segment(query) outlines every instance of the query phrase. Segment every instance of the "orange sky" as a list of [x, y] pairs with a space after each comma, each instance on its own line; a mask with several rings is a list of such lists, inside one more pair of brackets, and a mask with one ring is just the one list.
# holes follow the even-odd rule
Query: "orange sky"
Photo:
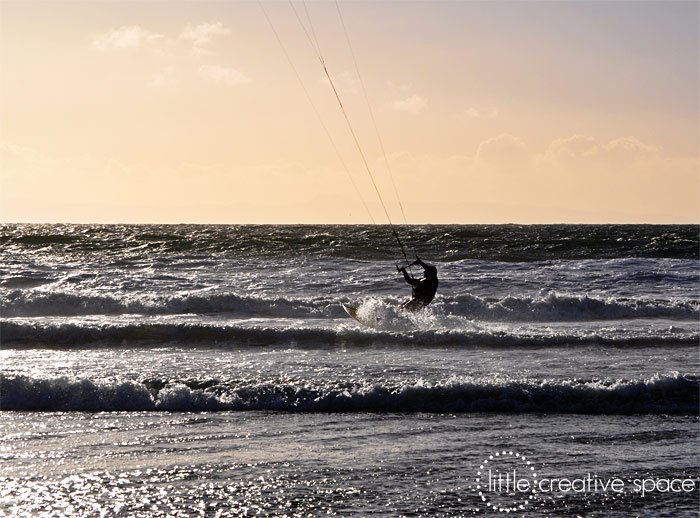
[[[700, 222], [698, 2], [343, 2], [339, 4], [386, 152], [384, 160], [334, 1], [306, 3], [322, 51], [395, 224], [403, 221], [387, 171], [388, 162], [409, 223]], [[387, 222], [320, 64], [289, 2], [262, 2], [312, 100], [310, 105], [258, 2], [78, 2], [22, 0], [0, 3], [0, 220], [7, 222], [47, 222], [356, 223]], [[318, 110], [339, 152], [335, 151], [313, 109]], [[303, 21], [308, 24], [303, 3], [294, 4]], [[343, 163], [359, 188], [354, 190]]]

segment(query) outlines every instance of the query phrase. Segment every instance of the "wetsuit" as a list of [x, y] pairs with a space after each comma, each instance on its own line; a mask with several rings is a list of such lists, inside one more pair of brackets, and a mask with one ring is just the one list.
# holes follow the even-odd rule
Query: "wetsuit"
[[413, 294], [412, 299], [402, 304], [401, 307], [407, 310], [412, 311], [420, 310], [429, 304], [433, 299], [436, 293], [438, 285], [437, 268], [427, 264], [422, 261], [418, 258], [412, 265], [418, 264], [424, 268], [424, 276], [419, 279], [412, 278], [406, 271], [406, 267], [398, 269], [403, 273], [405, 281], [413, 286]]

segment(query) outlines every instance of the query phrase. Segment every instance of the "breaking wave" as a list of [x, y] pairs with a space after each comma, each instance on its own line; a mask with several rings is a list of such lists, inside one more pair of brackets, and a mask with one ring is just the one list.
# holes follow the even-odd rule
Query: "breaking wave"
[[45, 345], [67, 347], [86, 345], [143, 347], [151, 345], [178, 344], [190, 347], [203, 346], [229, 347], [274, 345], [288, 347], [317, 347], [391, 345], [414, 346], [455, 346], [459, 347], [480, 346], [508, 347], [595, 346], [635, 347], [656, 346], [685, 346], [698, 344], [700, 332], [676, 327], [653, 330], [643, 329], [636, 331], [612, 328], [591, 331], [571, 329], [553, 329], [546, 327], [538, 329], [485, 329], [474, 325], [460, 328], [422, 328], [419, 321], [393, 319], [386, 321], [384, 329], [373, 329], [350, 324], [340, 324], [330, 327], [312, 327], [290, 322], [287, 327], [255, 326], [231, 323], [164, 323], [160, 322], [116, 323], [73, 322], [51, 323], [32, 321], [2, 321], [0, 325], [3, 342], [7, 345], [32, 347]]
[[[197, 314], [228, 313], [235, 316], [260, 316], [294, 318], [338, 318], [344, 315], [338, 300], [330, 297], [298, 298], [248, 296], [234, 293], [218, 293], [129, 297], [61, 292], [12, 290], [0, 299], [0, 311], [4, 317], [68, 316], [112, 314]], [[540, 298], [508, 296], [501, 298], [484, 298], [472, 295], [439, 296], [431, 307], [438, 313], [486, 321], [572, 321], [653, 318], [697, 321], [700, 317], [700, 301], [634, 298], [595, 297], [552, 293]], [[389, 304], [398, 304], [398, 300], [389, 299]]]
[[175, 411], [268, 410], [298, 412], [511, 412], [581, 413], [600, 414], [698, 414], [700, 385], [697, 377], [672, 373], [640, 379], [564, 380], [506, 379], [485, 379], [458, 377], [432, 382], [424, 379], [376, 383], [371, 382], [347, 383], [296, 381], [282, 383], [266, 381], [238, 385], [235, 381], [217, 380], [134, 380], [97, 381], [64, 377], [38, 378], [21, 375], [11, 376], [0, 374], [0, 408], [4, 410], [98, 411], [156, 410]]
[[148, 314], [230, 313], [236, 315], [258, 315], [292, 317], [305, 317], [337, 315], [343, 314], [337, 302], [328, 298], [310, 299], [267, 298], [226, 293], [199, 295], [170, 295], [138, 297], [118, 297], [110, 295], [98, 295], [61, 292], [29, 292], [21, 290], [13, 290], [0, 300], [0, 310], [5, 317], [68, 316], [115, 314]]
[[487, 299], [469, 295], [462, 295], [444, 298], [442, 305], [446, 313], [468, 316], [478, 319], [504, 321], [569, 321], [648, 318], [688, 319], [697, 320], [700, 316], [700, 302], [684, 300], [667, 300], [634, 298], [592, 297], [585, 295], [578, 296], [552, 293], [544, 297], [537, 298], [508, 296], [500, 299]]

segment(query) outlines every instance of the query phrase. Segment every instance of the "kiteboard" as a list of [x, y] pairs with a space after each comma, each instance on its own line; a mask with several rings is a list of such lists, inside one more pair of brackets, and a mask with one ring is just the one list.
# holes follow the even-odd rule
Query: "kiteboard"
[[375, 327], [379, 323], [373, 320], [364, 318], [358, 314], [358, 309], [345, 304], [341, 302], [341, 305], [348, 315], [360, 323], [366, 326], [371, 327]]

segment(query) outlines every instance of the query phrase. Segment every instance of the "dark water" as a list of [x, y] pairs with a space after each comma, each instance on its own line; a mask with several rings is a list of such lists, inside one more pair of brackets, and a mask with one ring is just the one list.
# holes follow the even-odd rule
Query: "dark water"
[[[388, 260], [401, 258], [389, 226], [377, 225], [140, 225], [2, 225], [0, 229], [0, 243], [6, 251], [21, 254], [51, 253], [69, 256], [94, 253], [104, 256], [135, 258], [148, 254], [199, 254], [240, 258], [338, 257], [365, 260]], [[494, 261], [538, 261], [571, 259], [660, 258], [697, 259], [700, 253], [699, 228], [693, 225], [423, 225], [395, 227], [409, 251], [416, 251], [435, 261], [456, 261], [466, 259]]]

